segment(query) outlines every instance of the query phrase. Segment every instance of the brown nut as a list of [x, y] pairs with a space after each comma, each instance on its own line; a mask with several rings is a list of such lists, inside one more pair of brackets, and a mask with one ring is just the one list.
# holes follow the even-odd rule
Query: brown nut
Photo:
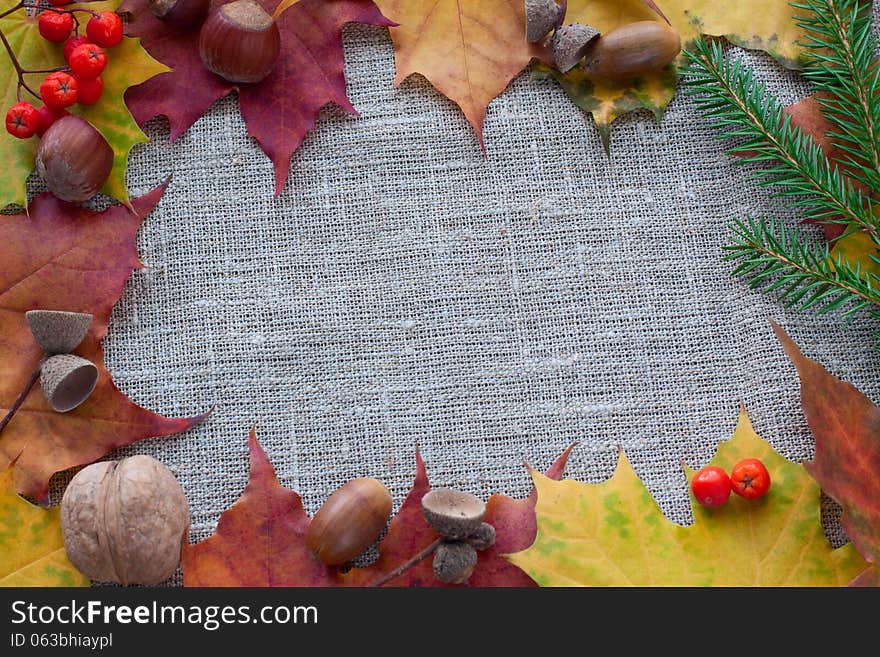
[[350, 561], [374, 543], [383, 530], [392, 510], [392, 496], [382, 483], [372, 478], [359, 478], [348, 482], [336, 490], [318, 511], [309, 525], [306, 537], [308, 546], [319, 560], [328, 565], [341, 565]]
[[231, 82], [238, 83], [256, 83], [267, 77], [272, 70], [280, 53], [280, 32], [275, 20], [254, 0], [236, 0], [230, 3], [221, 5], [213, 9], [202, 26], [199, 38], [199, 51], [204, 66], [210, 71]]
[[182, 489], [170, 470], [154, 458], [144, 455], [138, 455], [115, 462], [101, 462], [86, 467], [71, 480], [62, 498], [61, 509], [62, 534], [67, 555], [75, 567], [93, 580], [126, 584], [156, 584], [165, 580], [173, 574], [180, 560], [182, 542], [190, 520], [188, 505]]
[[591, 43], [585, 54], [584, 69], [590, 74], [616, 81], [626, 81], [653, 72], [659, 71], [673, 61], [680, 51], [681, 47], [679, 34], [671, 27], [664, 22], [654, 21], [640, 21], [628, 24], [601, 36]]
[[424, 515], [429, 524], [443, 537], [447, 539], [464, 540], [479, 528], [485, 513], [485, 504], [478, 498], [468, 493], [450, 489], [433, 489], [422, 497], [422, 507]]
[[45, 182], [49, 190], [58, 198], [73, 203], [81, 203], [91, 198], [101, 189], [111, 172], [114, 157], [112, 148], [100, 132], [86, 120], [76, 115], [69, 114], [59, 118], [46, 130], [38, 145], [36, 157], [36, 169]]
[[174, 28], [183, 29], [195, 26], [203, 21], [207, 14], [210, 7], [211, 0], [148, 0], [150, 11], [157, 18]]
[[443, 542], [438, 545], [433, 558], [433, 569], [436, 577], [442, 582], [450, 584], [464, 584], [473, 572], [478, 560], [477, 551], [469, 543], [454, 541], [456, 542]]

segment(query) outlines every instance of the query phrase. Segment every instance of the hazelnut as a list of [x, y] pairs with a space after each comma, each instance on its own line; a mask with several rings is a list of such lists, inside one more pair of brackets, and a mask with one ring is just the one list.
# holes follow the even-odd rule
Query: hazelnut
[[210, 7], [211, 0], [148, 0], [151, 13], [158, 19], [175, 28], [186, 29], [194, 26], [202, 22], [206, 16]]
[[59, 118], [46, 130], [39, 143], [36, 158], [36, 169], [52, 193], [60, 199], [73, 203], [80, 203], [89, 199], [101, 189], [109, 176], [113, 165], [114, 153], [108, 142], [94, 126], [79, 116], [69, 114]]
[[221, 5], [212, 10], [202, 26], [199, 37], [199, 49], [202, 61], [208, 70], [233, 83], [256, 83], [267, 77], [274, 67], [280, 52], [280, 32], [274, 19], [254, 0], [237, 0], [228, 4]]
[[117, 461], [95, 463], [84, 468], [70, 482], [62, 498], [61, 509], [62, 534], [67, 555], [75, 567], [93, 580], [126, 584], [157, 584], [171, 576], [179, 564], [182, 542], [190, 521], [189, 510], [183, 490], [169, 469], [154, 458], [143, 454]]
[[319, 560], [328, 565], [341, 565], [350, 561], [375, 542], [385, 527], [392, 508], [392, 498], [385, 486], [374, 478], [359, 478], [348, 482], [335, 491], [318, 511], [309, 525], [306, 537], [308, 546]]

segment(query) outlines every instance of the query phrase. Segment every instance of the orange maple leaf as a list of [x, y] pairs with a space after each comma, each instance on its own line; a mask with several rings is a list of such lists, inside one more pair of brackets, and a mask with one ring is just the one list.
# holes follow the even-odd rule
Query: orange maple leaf
[[528, 43], [525, 38], [524, 0], [375, 0], [383, 14], [400, 25], [390, 29], [396, 56], [396, 86], [413, 73], [420, 73], [439, 91], [459, 105], [483, 144], [483, 123], [488, 105], [534, 57], [544, 57], [544, 51], [540, 46]]

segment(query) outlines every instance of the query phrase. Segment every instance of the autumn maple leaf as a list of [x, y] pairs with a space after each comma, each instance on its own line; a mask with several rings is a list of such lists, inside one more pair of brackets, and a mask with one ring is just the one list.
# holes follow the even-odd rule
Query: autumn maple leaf
[[[250, 478], [242, 497], [220, 517], [215, 534], [199, 543], [184, 545], [182, 557], [184, 584], [188, 586], [368, 586], [381, 582], [391, 586], [445, 586], [434, 577], [430, 559], [422, 560], [396, 577], [388, 578], [402, 565], [436, 541], [438, 536], [425, 520], [421, 508], [421, 500], [430, 487], [424, 463], [417, 451], [415, 482], [379, 547], [380, 558], [369, 567], [352, 569], [345, 573], [334, 567], [328, 567], [315, 559], [305, 541], [310, 520], [305, 512], [299, 494], [280, 485], [269, 460], [252, 431], [249, 438]], [[535, 494], [523, 501], [493, 494], [488, 503], [484, 520], [496, 528], [496, 545], [480, 553], [478, 564], [469, 582], [474, 586], [527, 586], [535, 584], [524, 572], [503, 558], [504, 553], [523, 549], [533, 542], [536, 531], [534, 513]], [[570, 451], [569, 447], [547, 472], [550, 477], [561, 477]]]
[[60, 509], [56, 508], [47, 509], [35, 506], [16, 494], [14, 483], [14, 465], [10, 465], [0, 472], [0, 587], [11, 586], [88, 586], [90, 581], [71, 564], [67, 556], [62, 539]]
[[786, 460], [754, 432], [744, 409], [732, 440], [722, 443], [711, 463], [730, 471], [735, 463], [745, 458], [759, 458], [769, 468], [773, 485], [760, 501], [734, 496], [724, 505], [712, 508], [694, 504], [695, 524], [685, 527], [667, 520], [621, 451], [618, 467], [610, 479], [597, 485], [569, 480], [555, 482], [533, 472], [538, 495], [537, 507], [538, 537], [530, 548], [509, 558], [544, 586], [756, 586], [844, 586], [865, 569], [865, 562], [851, 544], [832, 549], [821, 526], [820, 489], [801, 465]]
[[288, 174], [291, 156], [314, 126], [319, 110], [332, 101], [352, 114], [358, 114], [346, 95], [342, 30], [346, 23], [357, 22], [386, 26], [395, 24], [382, 15], [371, 0], [301, 0], [295, 3], [275, 0], [256, 0], [271, 14], [274, 10], [281, 37], [281, 54], [271, 74], [259, 83], [242, 85], [227, 82], [204, 68], [198, 50], [198, 27], [187, 30], [171, 30], [149, 12], [147, 0], [125, 0], [119, 9], [130, 14], [129, 33], [138, 37], [151, 55], [173, 69], [128, 90], [125, 97], [132, 114], [141, 125], [157, 115], [165, 115], [169, 121], [172, 141], [189, 128], [217, 100], [237, 90], [242, 115], [250, 136], [254, 137], [275, 165], [276, 194], [282, 190]]
[[[123, 98], [124, 90], [168, 69], [149, 56], [135, 38], [124, 38], [121, 43], [107, 50], [109, 62], [101, 76], [105, 88], [100, 101], [92, 106], [75, 105], [68, 110], [82, 116], [93, 124], [107, 140], [114, 152], [113, 169], [102, 191], [124, 202], [128, 201], [125, 180], [129, 152], [135, 144], [148, 141], [126, 107]], [[23, 8], [0, 18], [0, 27], [4, 32], [22, 67], [31, 70], [46, 70], [65, 65], [61, 44], [50, 43], [39, 34], [37, 18]], [[0, 161], [4, 162], [4, 174], [0, 179], [0, 206], [14, 204], [25, 205], [27, 201], [26, 180], [34, 168], [37, 138], [17, 139], [4, 133], [0, 137]], [[5, 110], [18, 100], [13, 63], [0, 48], [0, 78], [8, 80], [0, 90], [0, 106]], [[101, 1], [87, 4], [90, 11], [114, 10], [119, 4], [118, 0]], [[14, 6], [18, 0], [0, 0], [0, 14]], [[39, 99], [25, 95], [23, 99], [39, 105]], [[40, 81], [37, 76], [28, 76], [28, 82]], [[69, 5], [64, 9], [75, 9], [78, 5]]]
[[880, 480], [877, 475], [880, 470], [880, 409], [854, 386], [835, 377], [817, 362], [804, 356], [796, 344], [779, 325], [773, 322], [773, 329], [797, 369], [801, 382], [802, 407], [816, 442], [814, 458], [805, 464], [807, 471], [830, 497], [842, 506], [841, 524], [858, 551], [873, 567], [861, 575], [855, 583], [862, 585], [880, 585]]
[[75, 353], [93, 362], [99, 369], [98, 385], [88, 401], [69, 413], [54, 413], [36, 386], [0, 435], [0, 470], [16, 459], [15, 482], [18, 492], [46, 502], [49, 479], [55, 472], [94, 461], [115, 448], [143, 439], [185, 431], [203, 420], [204, 416], [185, 419], [168, 419], [139, 407], [117, 389], [105, 367], [101, 342], [106, 335], [110, 313], [133, 269], [141, 266], [136, 249], [136, 235], [142, 220], [162, 197], [164, 185], [132, 201], [132, 210], [117, 205], [99, 213], [63, 202], [48, 193], [35, 198], [26, 213], [3, 217], [0, 221], [0, 412], [4, 416], [24, 387], [42, 354], [29, 330], [24, 313], [34, 309], [61, 310], [93, 314], [93, 326]]
[[[657, 4], [643, 0], [568, 0], [565, 24], [579, 23], [589, 25], [604, 34], [630, 23], [649, 20], [665, 20], [677, 31], [684, 47], [700, 34], [724, 37], [743, 48], [767, 51], [787, 68], [799, 68], [802, 51], [803, 32], [794, 19], [797, 10], [786, 0], [745, 0], [735, 3], [714, 2], [703, 0], [663, 0]], [[564, 75], [545, 66], [536, 66], [536, 75], [555, 78], [575, 104], [592, 115], [607, 150], [610, 142], [611, 125], [618, 117], [638, 109], [648, 109], [659, 120], [674, 95], [678, 79], [676, 67], [674, 63], [659, 71], [648, 73], [629, 81], [617, 82], [590, 75], [576, 67]]]
[[523, 0], [470, 0], [465, 3], [458, 0], [376, 0], [383, 13], [399, 23], [391, 32], [396, 58], [395, 86], [414, 73], [422, 74], [438, 91], [458, 104], [475, 130], [482, 146], [483, 123], [488, 105], [533, 58], [549, 57], [541, 46], [528, 43], [525, 38], [525, 13]]

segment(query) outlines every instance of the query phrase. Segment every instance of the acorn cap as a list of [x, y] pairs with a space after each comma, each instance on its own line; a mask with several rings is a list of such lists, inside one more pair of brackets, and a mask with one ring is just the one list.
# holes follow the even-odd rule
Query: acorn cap
[[422, 497], [422, 506], [424, 515], [429, 524], [443, 537], [449, 539], [465, 539], [478, 529], [485, 513], [485, 504], [478, 498], [468, 493], [449, 489], [433, 489]]
[[526, 26], [526, 38], [528, 42], [533, 43], [540, 41], [550, 32], [561, 24], [563, 17], [563, 9], [553, 0], [525, 0]]
[[466, 539], [468, 543], [478, 551], [482, 551], [491, 547], [494, 543], [496, 539], [496, 530], [490, 523], [482, 522], [476, 530]]
[[96, 387], [98, 376], [98, 369], [92, 362], [71, 354], [61, 354], [49, 357], [42, 366], [41, 375], [41, 386], [44, 394], [51, 407], [56, 411], [61, 413], [70, 411], [86, 401]]
[[476, 551], [469, 543], [456, 541], [457, 542], [442, 542], [435, 551], [433, 559], [433, 569], [436, 576], [440, 581], [449, 584], [462, 584], [466, 582], [472, 573], [478, 561], [478, 556]]
[[556, 30], [552, 42], [552, 48], [556, 66], [560, 72], [565, 73], [572, 69], [586, 54], [590, 46], [600, 33], [594, 28], [581, 24], [573, 24], [560, 27]]
[[50, 310], [32, 310], [25, 313], [32, 335], [44, 352], [49, 355], [69, 353], [76, 349], [85, 337], [94, 319], [91, 314]]

